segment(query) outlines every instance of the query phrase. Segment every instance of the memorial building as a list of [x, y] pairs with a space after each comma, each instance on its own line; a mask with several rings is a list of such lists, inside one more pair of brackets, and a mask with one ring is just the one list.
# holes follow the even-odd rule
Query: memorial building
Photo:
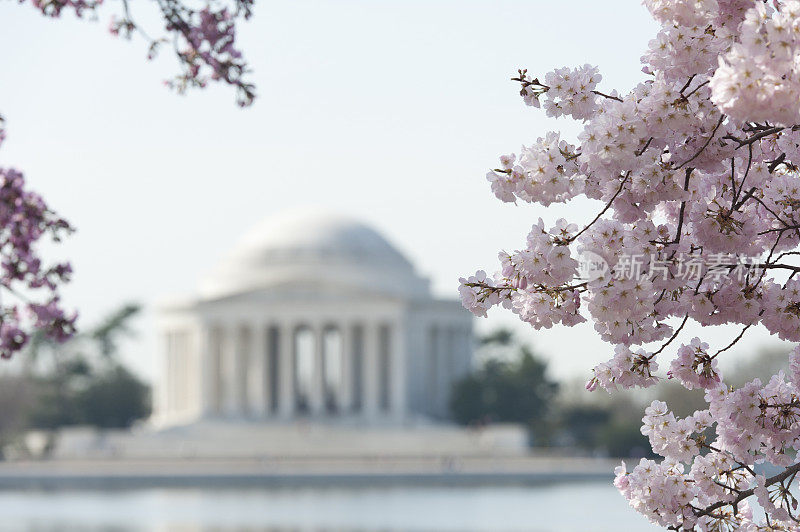
[[190, 424], [205, 420], [284, 422], [296, 420], [344, 421], [371, 424], [397, 424], [409, 419], [445, 419], [448, 415], [448, 397], [452, 382], [469, 372], [472, 356], [472, 318], [457, 300], [433, 298], [428, 280], [418, 274], [410, 261], [379, 233], [366, 224], [345, 217], [309, 212], [294, 212], [267, 219], [244, 235], [202, 282], [195, 297], [166, 300], [158, 310], [162, 371], [154, 396], [154, 424], [164, 427]]

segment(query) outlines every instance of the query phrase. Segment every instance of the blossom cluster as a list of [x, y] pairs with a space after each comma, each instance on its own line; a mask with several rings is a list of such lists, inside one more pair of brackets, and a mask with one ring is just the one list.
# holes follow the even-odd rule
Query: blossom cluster
[[[244, 81], [243, 77], [248, 71], [247, 64], [243, 59], [241, 52], [235, 47], [236, 27], [235, 20], [236, 14], [227, 7], [215, 8], [207, 6], [199, 10], [188, 9], [178, 2], [166, 2], [165, 15], [167, 19], [166, 31], [180, 36], [177, 54], [184, 71], [173, 80], [167, 82], [168, 86], [175, 88], [179, 92], [184, 92], [189, 86], [205, 87], [209, 80], [225, 82], [236, 87], [238, 92], [238, 102], [240, 106], [250, 105], [255, 97], [253, 85]], [[249, 17], [252, 0], [248, 0], [241, 3], [245, 10], [245, 17]]]
[[557, 133], [550, 132], [545, 139], [539, 139], [536, 144], [529, 147], [523, 147], [519, 159], [513, 154], [501, 157], [501, 168], [495, 169], [486, 174], [495, 195], [503, 202], [514, 202], [518, 199], [524, 202], [537, 202], [546, 206], [552, 203], [562, 203], [574, 197], [583, 191], [583, 178], [575, 161], [574, 147], [561, 139]]
[[[0, 167], [0, 290], [4, 293], [0, 301], [0, 357], [7, 358], [24, 347], [34, 332], [38, 331], [56, 341], [64, 341], [74, 334], [76, 314], [65, 312], [60, 300], [59, 287], [70, 279], [72, 271], [68, 263], [46, 264], [39, 254], [40, 243], [47, 238], [57, 242], [72, 230], [71, 226], [51, 210], [39, 195], [27, 190], [23, 174], [15, 169]], [[152, 59], [162, 43], [172, 42], [183, 72], [166, 84], [182, 92], [191, 87], [205, 87], [209, 80], [223, 82], [237, 88], [239, 105], [250, 105], [255, 97], [254, 86], [243, 79], [249, 69], [235, 45], [237, 19], [251, 17], [253, 0], [209, 0], [202, 7], [176, 0], [162, 0], [157, 3], [165, 22], [166, 36], [154, 39], [148, 36], [131, 17], [131, 1], [121, 0], [122, 17], [112, 17], [109, 28], [112, 34], [128, 37], [138, 31], [149, 43], [148, 58]], [[79, 17], [96, 10], [103, 0], [19, 0], [20, 4], [28, 3], [47, 17], [59, 17], [66, 11], [72, 11]], [[0, 145], [5, 137], [4, 121], [0, 116]]]
[[800, 122], [800, 110], [797, 103], [800, 98], [800, 66], [797, 61], [800, 50], [800, 28], [797, 21], [800, 16], [800, 2], [792, 0], [775, 5], [763, 2], [755, 2], [752, 9], [748, 10], [740, 26], [738, 38], [724, 54], [719, 57], [719, 67], [711, 78], [712, 99], [716, 105], [732, 119], [744, 121], [766, 121], [787, 126]]
[[0, 309], [0, 357], [8, 358], [25, 346], [34, 330], [38, 330], [56, 341], [62, 342], [71, 337], [75, 330], [76, 313], [66, 313], [60, 301], [59, 287], [70, 279], [72, 270], [68, 263], [45, 264], [39, 252], [39, 244], [48, 238], [57, 242], [72, 230], [71, 226], [51, 210], [39, 195], [27, 190], [23, 174], [11, 168], [0, 168], [0, 291], [4, 292]]
[[[718, 362], [745, 333], [759, 325], [783, 341], [800, 342], [800, 70], [800, 0], [647, 0], [643, 2], [661, 27], [642, 55], [644, 80], [626, 93], [600, 88], [601, 77], [596, 67], [561, 68], [537, 78], [520, 69], [517, 78], [525, 104], [543, 109], [548, 116], [576, 120], [581, 130], [574, 140], [550, 131], [515, 154], [505, 155], [487, 175], [493, 194], [503, 202], [521, 202], [548, 206], [582, 197], [599, 202], [597, 215], [581, 224], [561, 219], [552, 227], [538, 220], [519, 249], [499, 253], [500, 267], [492, 276], [483, 271], [461, 279], [460, 293], [465, 307], [482, 317], [494, 305], [509, 309], [536, 329], [590, 321], [601, 338], [614, 346], [614, 357], [596, 365], [586, 388], [611, 390], [649, 386], [666, 377], [689, 389], [704, 389], [709, 408], [678, 420], [662, 402], [654, 403], [646, 412], [643, 431], [663, 461], [644, 460], [630, 472], [621, 469], [616, 483], [633, 507], [658, 524], [678, 529], [723, 530], [800, 529], [800, 521], [790, 489], [800, 468], [800, 401], [798, 349], [791, 358], [791, 375], [778, 374], [764, 386], [756, 380], [737, 390], [726, 386]], [[730, 343], [712, 347], [701, 339], [680, 340], [688, 320], [704, 326], [733, 325], [742, 330]], [[759, 477], [754, 465], [765, 461], [786, 470], [774, 477]], [[758, 504], [766, 514], [766, 522], [753, 517], [749, 506]]]
[[[82, 16], [84, 12], [95, 9], [103, 0], [30, 0], [33, 7], [40, 11], [44, 15], [52, 17], [59, 17], [64, 9], [72, 9], [78, 16]], [[19, 0], [21, 4], [26, 0]]]
[[599, 364], [593, 370], [594, 376], [587, 384], [587, 389], [593, 391], [599, 386], [608, 391], [616, 391], [618, 386], [623, 388], [646, 387], [656, 384], [657, 380], [653, 373], [658, 370], [658, 365], [653, 356], [642, 349], [638, 349], [635, 353], [623, 345], [618, 345], [614, 356], [610, 361]]
[[678, 349], [676, 358], [672, 361], [668, 377], [678, 379], [683, 386], [690, 390], [697, 388], [706, 389], [716, 386], [721, 380], [721, 375], [718, 365], [718, 359], [708, 353], [709, 345], [698, 338], [694, 338], [689, 345], [683, 345]]
[[[642, 431], [649, 439], [653, 451], [665, 459], [661, 462], [644, 459], [629, 472], [624, 464], [617, 469], [615, 484], [634, 507], [657, 524], [675, 529], [726, 530], [798, 530], [798, 502], [791, 490], [800, 466], [795, 455], [786, 451], [800, 446], [800, 351], [799, 347], [792, 355], [790, 375], [780, 372], [764, 385], [758, 378], [732, 391], [719, 379], [708, 379], [699, 385], [706, 390], [707, 409], [697, 411], [685, 418], [676, 418], [665, 403], [655, 400], [644, 412]], [[770, 516], [768, 526], [754, 521], [750, 497]], [[758, 473], [757, 464], [768, 462], [786, 469], [770, 477]], [[702, 352], [706, 346], [695, 339], [691, 351]]]
[[[251, 17], [254, 0], [207, 0], [202, 7], [179, 0], [164, 0], [157, 3], [165, 22], [163, 37], [152, 38], [133, 18], [130, 0], [121, 0], [122, 12], [119, 16], [113, 15], [108, 25], [111, 35], [129, 37], [138, 32], [148, 43], [148, 59], [154, 59], [159, 48], [165, 44], [172, 43], [182, 72], [164, 84], [182, 94], [190, 88], [205, 88], [210, 81], [219, 81], [234, 87], [237, 92], [237, 101], [240, 106], [247, 106], [253, 103], [255, 96], [255, 85], [245, 80], [249, 67], [235, 44], [237, 19]], [[20, 3], [30, 2], [33, 7], [50, 17], [59, 17], [65, 9], [72, 10], [79, 18], [88, 12], [94, 12], [103, 0], [19, 0]]]

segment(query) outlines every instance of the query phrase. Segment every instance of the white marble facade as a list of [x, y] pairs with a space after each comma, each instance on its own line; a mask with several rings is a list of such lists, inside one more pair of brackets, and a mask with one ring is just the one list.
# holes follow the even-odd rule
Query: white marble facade
[[432, 298], [427, 280], [417, 275], [411, 263], [378, 233], [362, 223], [341, 217], [311, 213], [295, 213], [268, 219], [243, 237], [201, 286], [198, 296], [187, 300], [172, 300], [160, 306], [158, 319], [162, 348], [163, 376], [156, 390], [153, 421], [160, 426], [182, 425], [209, 419], [243, 420], [354, 419], [370, 423], [395, 422], [414, 417], [446, 418], [451, 383], [469, 371], [472, 355], [472, 319], [457, 301]]

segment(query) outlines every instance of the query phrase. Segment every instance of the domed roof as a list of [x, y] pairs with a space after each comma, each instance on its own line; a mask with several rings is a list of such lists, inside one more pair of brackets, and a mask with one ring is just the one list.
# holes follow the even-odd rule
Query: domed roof
[[363, 223], [347, 217], [316, 211], [295, 211], [267, 218], [242, 236], [231, 251], [201, 284], [201, 295], [208, 299], [271, 287], [288, 285], [315, 286], [322, 284], [339, 288], [349, 288], [400, 296], [428, 295], [428, 282], [416, 274], [411, 263], [379, 233]]

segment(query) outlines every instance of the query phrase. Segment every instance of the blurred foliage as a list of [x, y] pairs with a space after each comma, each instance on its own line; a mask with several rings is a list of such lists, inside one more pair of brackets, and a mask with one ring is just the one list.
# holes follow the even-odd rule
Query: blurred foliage
[[142, 310], [138, 304], [126, 304], [110, 314], [95, 327], [79, 334], [63, 344], [37, 339], [27, 354], [35, 361], [41, 358], [44, 353], [50, 354], [49, 368], [40, 374], [31, 374], [35, 392], [28, 418], [32, 428], [53, 429], [70, 425], [89, 425], [101, 428], [127, 428], [135, 421], [149, 415], [149, 388], [118, 362], [118, 343], [121, 336], [133, 334], [129, 322]]
[[561, 448], [569, 448], [590, 454], [618, 457], [638, 457], [649, 456], [650, 448], [648, 440], [640, 431], [643, 406], [624, 395], [592, 401], [590, 396], [586, 402], [560, 401], [551, 424], [551, 434], [549, 445]]
[[468, 376], [455, 383], [451, 391], [450, 408], [454, 420], [461, 424], [479, 427], [486, 424], [500, 422], [520, 423], [529, 429], [530, 445], [586, 454], [619, 457], [635, 457], [652, 456], [648, 440], [640, 431], [644, 408], [655, 396], [667, 401], [680, 415], [687, 415], [706, 406], [701, 391], [688, 392], [672, 381], [660, 382], [655, 392], [607, 394], [603, 392], [590, 393], [585, 390], [583, 381], [557, 383], [547, 375], [547, 361], [535, 355], [529, 346], [519, 341], [509, 329], [498, 329], [479, 339], [476, 359], [482, 361], [478, 369]]
[[547, 363], [535, 356], [529, 346], [517, 342], [510, 331], [500, 330], [479, 340], [482, 346], [500, 345], [513, 348], [517, 356], [509, 360], [487, 359], [479, 370], [455, 383], [451, 392], [450, 407], [453, 418], [460, 424], [479, 425], [494, 422], [511, 422], [524, 424], [530, 429], [532, 436], [537, 433], [550, 414], [550, 406], [558, 391], [558, 384], [547, 376]]
[[139, 305], [128, 304], [113, 312], [95, 327], [79, 333], [67, 342], [62, 344], [51, 341], [42, 336], [34, 336], [26, 351], [18, 355], [24, 358], [24, 366], [20, 375], [4, 376], [0, 382], [0, 400], [4, 406], [0, 414], [0, 449], [18, 440], [27, 430], [36, 429], [47, 431], [49, 440], [46, 450], [52, 450], [60, 428], [72, 425], [90, 425], [101, 429], [126, 428], [150, 414], [150, 388], [119, 362], [119, 341], [122, 336], [132, 334], [130, 323], [140, 310]]
[[76, 400], [78, 411], [83, 417], [78, 422], [101, 428], [128, 428], [136, 421], [145, 418], [150, 415], [149, 392], [149, 387], [144, 384], [124, 367], [117, 365], [92, 379], [87, 388], [77, 395]]
[[76, 425], [86, 425], [102, 428], [126, 428], [131, 426], [136, 420], [146, 418], [150, 412], [149, 387], [142, 382], [122, 365], [114, 362], [103, 368], [85, 371], [83, 364], [79, 363], [65, 365], [66, 369], [58, 374], [39, 377], [32, 381], [34, 393], [28, 413], [28, 421], [30, 428], [54, 430], [65, 426]]
[[478, 343], [482, 346], [495, 344], [494, 345], [508, 346], [514, 344], [514, 338], [513, 333], [510, 329], [504, 328], [499, 328], [492, 332], [479, 338]]
[[130, 320], [138, 314], [141, 310], [141, 305], [134, 303], [124, 304], [118, 311], [113, 312], [89, 333], [91, 338], [98, 343], [100, 353], [107, 358], [113, 357], [118, 351], [118, 340], [121, 335], [132, 335], [133, 333], [129, 325]]
[[[676, 416], [685, 417], [694, 413], [695, 411], [704, 409], [708, 406], [704, 398], [705, 391], [701, 389], [688, 390], [675, 380], [663, 380], [651, 388], [643, 390], [637, 390], [632, 394], [638, 401], [642, 410], [654, 400], [657, 399], [667, 403]], [[643, 417], [643, 410], [639, 417]]]
[[730, 368], [724, 367], [723, 374], [725, 381], [734, 386], [738, 387], [757, 378], [765, 383], [780, 370], [789, 371], [788, 356], [792, 348], [788, 343], [784, 345], [772, 345], [761, 349], [753, 356], [746, 359], [741, 359]]
[[27, 420], [28, 409], [33, 396], [33, 389], [29, 380], [17, 375], [5, 375], [0, 378], [0, 402], [3, 406], [0, 410], [0, 459], [4, 454], [4, 450], [11, 444], [16, 443], [18, 437], [27, 427]]
[[[788, 355], [791, 347], [771, 346], [760, 349], [752, 356], [725, 365], [722, 369], [724, 380], [728, 385], [737, 388], [757, 378], [765, 383], [780, 370], [788, 371]], [[663, 380], [655, 386], [644, 390], [636, 390], [632, 394], [643, 407], [656, 398], [667, 403], [676, 416], [685, 417], [699, 410], [707, 408], [707, 404], [704, 398], [704, 389], [687, 390], [674, 380]]]

